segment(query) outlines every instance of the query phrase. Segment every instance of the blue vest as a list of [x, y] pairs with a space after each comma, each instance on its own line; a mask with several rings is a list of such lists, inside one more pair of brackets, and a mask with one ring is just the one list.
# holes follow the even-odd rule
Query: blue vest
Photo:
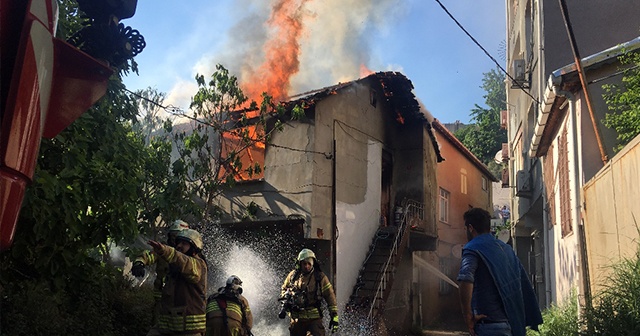
[[534, 330], [538, 330], [537, 326], [543, 322], [540, 310], [537, 301], [534, 290], [522, 265], [511, 247], [488, 233], [477, 236], [465, 245], [464, 249], [476, 252], [487, 267], [499, 292], [514, 336], [526, 336], [526, 326], [530, 326]]

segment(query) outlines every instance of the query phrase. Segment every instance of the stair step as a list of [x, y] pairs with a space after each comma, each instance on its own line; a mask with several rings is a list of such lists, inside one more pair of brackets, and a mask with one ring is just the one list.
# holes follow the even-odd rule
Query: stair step
[[371, 298], [376, 294], [377, 290], [377, 288], [362, 288], [357, 291], [352, 297], [359, 298]]
[[389, 258], [389, 254], [388, 252], [385, 254], [381, 253], [379, 254], [375, 254], [377, 253], [372, 254], [367, 261], [367, 264], [382, 264], [386, 263]]
[[363, 272], [359, 278], [360, 280], [365, 282], [368, 281], [374, 281], [378, 279], [379, 278], [381, 273], [379, 272]]

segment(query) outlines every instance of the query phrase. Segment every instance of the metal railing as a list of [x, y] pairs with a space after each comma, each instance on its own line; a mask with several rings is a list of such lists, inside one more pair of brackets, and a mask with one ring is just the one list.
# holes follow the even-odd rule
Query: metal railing
[[395, 271], [395, 265], [394, 260], [398, 253], [398, 250], [406, 231], [408, 224], [407, 217], [416, 217], [420, 219], [424, 219], [424, 206], [420, 203], [406, 199], [403, 209], [401, 220], [393, 243], [391, 247], [390, 254], [382, 269], [380, 279], [367, 316], [369, 322], [372, 322], [374, 318], [374, 311], [376, 308], [380, 309], [380, 305], [378, 303], [384, 300], [384, 296], [388, 286], [391, 284]]

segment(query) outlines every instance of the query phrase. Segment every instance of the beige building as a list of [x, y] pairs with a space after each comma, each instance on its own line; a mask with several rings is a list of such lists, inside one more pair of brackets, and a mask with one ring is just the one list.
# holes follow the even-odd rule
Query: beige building
[[[631, 46], [639, 31], [640, 2], [634, 1], [566, 0], [565, 11], [556, 0], [507, 0], [507, 65], [510, 77], [507, 84], [507, 110], [503, 118], [508, 126], [509, 144], [509, 185], [513, 199], [511, 208], [512, 220], [515, 225], [512, 233], [517, 253], [530, 273], [542, 307], [565, 300], [575, 287], [582, 299], [590, 295], [587, 253], [589, 249], [585, 236], [583, 186], [598, 173], [612, 153], [615, 136], [600, 123], [608, 109], [602, 100], [602, 84], [620, 79], [615, 67], [617, 45], [627, 42]], [[585, 75], [591, 108], [587, 102], [574, 60], [574, 51], [579, 56]], [[570, 39], [566, 27], [570, 28], [575, 39]]]

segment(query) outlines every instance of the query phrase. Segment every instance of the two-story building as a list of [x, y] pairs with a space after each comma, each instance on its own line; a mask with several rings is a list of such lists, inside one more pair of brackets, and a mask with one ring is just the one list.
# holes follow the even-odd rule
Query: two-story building
[[418, 281], [421, 285], [419, 297], [422, 326], [429, 328], [451, 328], [455, 325], [462, 331], [464, 328], [459, 301], [456, 278], [460, 266], [462, 246], [469, 241], [464, 226], [463, 213], [473, 207], [483, 208], [492, 213], [492, 182], [498, 181], [483, 163], [472, 154], [454, 135], [436, 119], [432, 123], [443, 159], [438, 165], [437, 176], [438, 192], [437, 227], [438, 233], [437, 248], [433, 251], [416, 252], [415, 261]]
[[[239, 183], [219, 199], [218, 206], [225, 212], [221, 223], [240, 223], [247, 230], [266, 224], [278, 226], [302, 225], [302, 245], [314, 249], [336, 290], [340, 311], [344, 312], [348, 302], [356, 295], [367, 316], [383, 313], [385, 305], [380, 303], [391, 297], [394, 303], [393, 315], [402, 314], [409, 319], [399, 324], [412, 324], [408, 291], [413, 281], [409, 267], [409, 277], [394, 276], [401, 262], [411, 265], [412, 251], [433, 248], [437, 234], [436, 217], [437, 192], [436, 163], [442, 159], [429, 118], [415, 98], [411, 81], [398, 72], [379, 72], [358, 80], [339, 84], [292, 97], [287, 106], [299, 105], [305, 109], [305, 118], [287, 121], [282, 131], [275, 132], [264, 150], [264, 172], [261, 179]], [[250, 206], [255, 209], [255, 217], [248, 221], [242, 217]], [[283, 262], [296, 256], [282, 256]], [[399, 320], [393, 317], [389, 324], [393, 324]], [[381, 245], [385, 252], [378, 252]], [[403, 289], [393, 292], [394, 287]]]

